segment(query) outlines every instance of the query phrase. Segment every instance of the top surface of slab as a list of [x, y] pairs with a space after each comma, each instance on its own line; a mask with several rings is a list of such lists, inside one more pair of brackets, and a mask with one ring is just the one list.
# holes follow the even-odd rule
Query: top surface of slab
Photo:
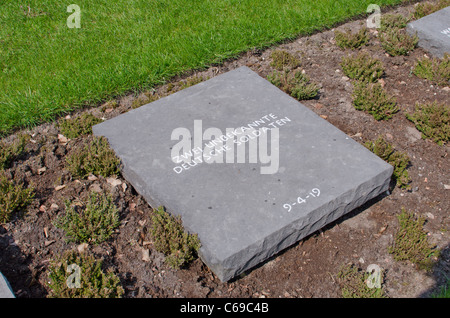
[[407, 28], [408, 32], [412, 34], [418, 33], [419, 41], [419, 45], [437, 57], [442, 58], [445, 53], [450, 53], [450, 6], [449, 6], [415, 21], [408, 23]]
[[[181, 215], [184, 226], [189, 230], [198, 234], [202, 244], [200, 254], [209, 267], [220, 272], [222, 266], [241, 267], [218, 275], [225, 280], [259, 261], [257, 254], [266, 257], [298, 239], [296, 232], [311, 230], [314, 224], [334, 211], [351, 204], [363, 197], [376, 196], [375, 189], [388, 183], [392, 172], [392, 167], [310, 110], [246, 67], [242, 67], [188, 88], [97, 125], [93, 129], [95, 134], [106, 136], [123, 163], [123, 175], [154, 208], [162, 204], [169, 212]], [[218, 151], [216, 157], [212, 157], [211, 139], [225, 140]], [[189, 151], [192, 155], [191, 165], [177, 162], [183, 153], [187, 159]], [[223, 163], [209, 162], [207, 157], [222, 159]], [[238, 151], [245, 151], [246, 157], [238, 157]]]

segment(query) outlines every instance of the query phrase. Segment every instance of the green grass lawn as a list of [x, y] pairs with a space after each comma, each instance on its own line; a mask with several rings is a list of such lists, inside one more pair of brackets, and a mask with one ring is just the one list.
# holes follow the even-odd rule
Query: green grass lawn
[[[73, 0], [66, 2], [54, 0], [0, 0], [0, 135], [5, 135], [17, 128], [32, 126], [85, 105], [94, 105], [100, 101], [132, 91], [137, 91], [157, 85], [186, 70], [201, 68], [234, 56], [251, 48], [262, 47], [325, 27], [330, 27], [339, 22], [366, 11], [368, 4], [376, 3], [380, 6], [399, 3], [403, 0], [314, 0], [246, 0]], [[81, 9], [81, 28], [67, 28], [67, 19], [72, 13], [67, 13], [67, 6], [76, 3]]]

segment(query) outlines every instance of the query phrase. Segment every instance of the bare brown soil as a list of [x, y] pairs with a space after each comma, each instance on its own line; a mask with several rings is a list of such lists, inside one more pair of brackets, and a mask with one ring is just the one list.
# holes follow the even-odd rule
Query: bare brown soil
[[[376, 32], [372, 32], [369, 44], [362, 49], [382, 60], [387, 73], [382, 80], [388, 92], [396, 96], [401, 110], [388, 121], [377, 121], [369, 114], [356, 110], [352, 105], [352, 82], [345, 77], [339, 64], [343, 56], [351, 53], [336, 47], [333, 30], [328, 30], [262, 51], [251, 51], [221, 65], [174, 79], [171, 84], [156, 88], [152, 94], [163, 96], [175, 91], [190, 77], [201, 76], [205, 79], [245, 65], [264, 77], [272, 72], [270, 53], [279, 47], [301, 58], [301, 68], [322, 87], [318, 98], [302, 103], [362, 144], [383, 135], [397, 150], [407, 153], [411, 159], [411, 165], [408, 169], [412, 181], [410, 190], [402, 190], [393, 184], [390, 195], [382, 195], [287, 249], [239, 278], [224, 284], [197, 258], [188, 268], [173, 270], [164, 264], [164, 256], [154, 250], [148, 236], [151, 208], [126, 180], [119, 176], [121, 184], [113, 186], [104, 178], [77, 180], [72, 178], [65, 167], [65, 157], [80, 146], [82, 137], [65, 143], [58, 139], [59, 130], [53, 122], [26, 131], [33, 139], [27, 144], [27, 155], [16, 161], [8, 173], [36, 187], [36, 196], [25, 215], [16, 216], [10, 223], [0, 225], [0, 271], [7, 277], [17, 297], [28, 298], [46, 297], [49, 260], [69, 249], [75, 249], [78, 245], [65, 242], [64, 233], [51, 223], [64, 211], [64, 201], [85, 197], [91, 191], [110, 191], [121, 212], [121, 225], [110, 240], [97, 246], [89, 246], [88, 250], [96, 256], [104, 258], [104, 268], [113, 268], [120, 278], [125, 290], [125, 297], [193, 297], [197, 298], [212, 297], [312, 297], [317, 298], [342, 297], [336, 275], [344, 264], [353, 264], [364, 270], [371, 264], [378, 264], [385, 272], [383, 287], [389, 297], [426, 297], [444, 283], [449, 275], [449, 200], [450, 171], [449, 148], [421, 138], [420, 133], [404, 115], [413, 112], [416, 102], [449, 101], [450, 89], [436, 86], [411, 74], [411, 69], [417, 59], [428, 53], [418, 47], [409, 56], [389, 57], [381, 47]], [[388, 251], [398, 227], [397, 217], [402, 207], [426, 218], [425, 229], [431, 242], [441, 249], [441, 256], [431, 272], [426, 272], [407, 262], [396, 262]], [[111, 118], [129, 110], [137, 96], [130, 95], [119, 98], [117, 108], [108, 103], [86, 110], [99, 117]], [[360, 28], [366, 21], [357, 19], [336, 28]], [[390, 10], [408, 15], [414, 9], [411, 5]], [[145, 250], [149, 250], [149, 258], [143, 258]], [[59, 185], [65, 185], [62, 189], [54, 189]]]

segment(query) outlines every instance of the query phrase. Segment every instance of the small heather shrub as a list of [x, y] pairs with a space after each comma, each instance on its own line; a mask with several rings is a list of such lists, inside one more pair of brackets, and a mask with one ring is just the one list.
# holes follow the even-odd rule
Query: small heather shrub
[[8, 180], [6, 176], [0, 171], [0, 223], [4, 223], [9, 222], [13, 214], [25, 209], [31, 202], [34, 197], [34, 190], [32, 187], [26, 188], [21, 184], [17, 184], [13, 181]]
[[431, 296], [433, 298], [450, 298], [450, 277], [447, 277], [447, 280], [445, 285], [441, 286], [439, 290], [434, 292]]
[[418, 42], [418, 38], [416, 35], [412, 36], [408, 35], [405, 30], [395, 29], [389, 29], [380, 34], [380, 38], [381, 44], [383, 48], [389, 55], [394, 56], [403, 55], [407, 55], [417, 47]]
[[438, 257], [438, 252], [435, 248], [431, 246], [427, 239], [427, 234], [423, 228], [425, 222], [425, 218], [421, 216], [415, 216], [414, 213], [408, 213], [403, 207], [401, 213], [398, 215], [399, 227], [395, 236], [393, 245], [388, 248], [389, 253], [393, 254], [395, 261], [403, 261], [407, 260], [417, 265], [419, 268], [429, 270], [433, 264], [433, 257]]
[[[383, 298], [387, 297], [382, 287], [369, 286], [367, 280], [369, 279], [370, 273], [362, 271], [353, 265], [347, 265], [343, 266], [337, 275], [338, 282], [340, 286], [343, 299], [344, 298]], [[379, 274], [383, 276], [384, 272]]]
[[295, 84], [291, 90], [290, 95], [298, 100], [308, 100], [313, 98], [317, 96], [319, 91], [319, 87], [316, 83], [312, 82], [306, 74], [302, 74], [301, 72], [297, 72], [294, 77], [295, 77]]
[[438, 58], [434, 58], [430, 59], [428, 58], [424, 58], [417, 60], [413, 69], [413, 73], [417, 76], [421, 78], [426, 79], [435, 83], [442, 86], [446, 86], [450, 84], [450, 54], [445, 54], [442, 60]]
[[156, 94], [153, 94], [150, 92], [136, 98], [132, 103], [131, 107], [134, 109], [138, 108], [142, 106], [150, 103], [159, 99], [160, 97], [160, 96]]
[[295, 98], [299, 100], [304, 100], [311, 99], [317, 96], [319, 91], [319, 85], [311, 81], [309, 77], [305, 74], [300, 71], [295, 72], [295, 73], [288, 70], [285, 70], [281, 72], [275, 71], [267, 77], [270, 82], [284, 91], [288, 94]]
[[418, 130], [422, 132], [422, 136], [424, 139], [428, 138], [440, 145], [443, 145], [450, 140], [450, 104], [440, 104], [436, 102], [431, 103], [421, 104], [417, 103], [415, 111], [412, 115], [408, 114], [406, 116], [409, 120], [413, 122]]
[[382, 32], [387, 31], [392, 29], [399, 30], [397, 29], [402, 29], [406, 27], [409, 20], [402, 15], [400, 14], [383, 14], [381, 18], [381, 22], [380, 29]]
[[106, 177], [120, 173], [119, 172], [120, 161], [116, 156], [113, 150], [109, 146], [108, 141], [103, 137], [97, 137], [95, 136], [88, 139], [82, 148], [81, 148], [67, 156], [66, 161], [66, 165], [70, 173], [75, 177], [84, 178], [91, 174], [96, 175], [100, 175]]
[[119, 212], [111, 197], [103, 193], [91, 192], [87, 202], [83, 207], [77, 205], [73, 206], [68, 202], [65, 203], [66, 211], [64, 215], [59, 217], [55, 222], [55, 226], [64, 230], [69, 241], [80, 243], [89, 243], [98, 244], [110, 238], [116, 228], [119, 224]]
[[48, 286], [50, 290], [48, 298], [120, 298], [124, 294], [124, 290], [120, 283], [120, 279], [110, 269], [105, 273], [102, 269], [102, 259], [97, 259], [85, 253], [78, 254], [74, 251], [68, 251], [61, 256], [51, 260], [47, 273], [50, 279]]
[[75, 118], [63, 119], [59, 121], [59, 128], [62, 134], [66, 137], [72, 139], [85, 135], [92, 134], [92, 126], [101, 122], [102, 120], [89, 113], [85, 113]]
[[281, 71], [286, 68], [294, 69], [300, 66], [301, 64], [300, 59], [299, 59], [285, 50], [276, 50], [271, 53], [272, 62], [270, 64], [271, 66], [280, 71]]
[[182, 84], [180, 88], [180, 90], [193, 86], [200, 83], [204, 81], [204, 80], [203, 76], [197, 75], [199, 76], [196, 76], [189, 78], [182, 82]]
[[375, 141], [369, 141], [365, 143], [366, 148], [367, 148], [381, 158], [390, 164], [394, 167], [393, 177], [396, 181], [396, 185], [401, 188], [408, 188], [411, 180], [409, 175], [407, 169], [410, 163], [410, 160], [407, 154], [400, 152], [396, 151], [393, 146], [389, 143], [380, 135]]
[[367, 44], [369, 40], [369, 37], [367, 28], [363, 27], [358, 32], [354, 33], [349, 29], [347, 29], [343, 32], [338, 30], [335, 31], [335, 37], [336, 43], [340, 48], [345, 49], [357, 49]]
[[25, 147], [29, 139], [29, 136], [23, 134], [18, 136], [14, 142], [10, 144], [0, 141], [0, 170], [9, 168], [13, 162], [13, 161], [17, 159], [24, 154]]
[[369, 82], [374, 82], [383, 76], [384, 72], [384, 67], [381, 61], [375, 58], [372, 58], [367, 52], [361, 52], [357, 54], [344, 57], [342, 58], [341, 66], [345, 75], [352, 79], [360, 81]]
[[415, 9], [413, 16], [415, 19], [419, 19], [423, 17], [450, 6], [450, 0], [440, 0], [436, 3], [429, 2], [427, 1], [416, 4]]
[[396, 98], [387, 94], [382, 86], [378, 83], [372, 83], [356, 82], [353, 93], [353, 103], [354, 107], [358, 110], [366, 111], [372, 115], [376, 120], [386, 120], [391, 118], [398, 110]]

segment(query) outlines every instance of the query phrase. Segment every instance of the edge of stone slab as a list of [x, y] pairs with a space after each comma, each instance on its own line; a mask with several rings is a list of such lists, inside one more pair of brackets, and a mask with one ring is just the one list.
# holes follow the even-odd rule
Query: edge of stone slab
[[[245, 272], [253, 269], [266, 260], [303, 239], [323, 227], [377, 197], [388, 190], [392, 175], [393, 167], [392, 165], [372, 179], [362, 183], [354, 190], [350, 190], [343, 194], [339, 199], [326, 203], [322, 206], [310, 212], [306, 217], [302, 218], [275, 232], [263, 240], [252, 245], [231, 256], [225, 260], [211, 260], [207, 261], [208, 257], [204, 250], [200, 249], [199, 255], [202, 260], [215, 274], [222, 282], [226, 282], [236, 277]], [[336, 204], [335, 208], [330, 213], [319, 213], [324, 207], [331, 204]], [[282, 237], [274, 244], [269, 243], [273, 237]], [[368, 191], [363, 195], [355, 199], [355, 194]], [[372, 189], [366, 186], [371, 183], [376, 183], [376, 186]], [[249, 253], [249, 250], [260, 250], [256, 253]], [[239, 266], [236, 266], [236, 260], [239, 260]]]
[[[350, 190], [343, 194], [339, 199], [329, 202], [309, 213], [306, 217], [302, 218], [275, 232], [261, 241], [257, 242], [224, 260], [215, 259], [211, 253], [201, 247], [198, 253], [201, 259], [215, 274], [222, 282], [226, 282], [253, 268], [257, 267], [260, 263], [294, 244], [328, 224], [357, 208], [388, 190], [393, 170], [392, 166], [387, 164], [387, 168], [376, 176], [362, 183], [354, 190]], [[150, 206], [154, 208], [162, 205], [168, 209], [168, 213], [175, 214], [177, 207], [171, 206], [167, 207], [167, 204], [158, 198], [153, 198], [149, 186], [131, 169], [124, 168], [122, 171], [123, 176], [128, 180], [133, 180], [133, 186], [138, 193], [143, 196]], [[337, 204], [333, 211], [328, 213], [316, 213], [325, 207], [326, 205]], [[359, 198], [354, 197], [354, 193], [360, 193], [366, 189], [367, 193]], [[375, 187], [371, 190], [367, 185], [371, 183], [375, 183]], [[184, 224], [182, 224], [189, 233], [195, 233]], [[258, 250], [257, 253], [249, 253], [249, 250], [254, 250]], [[271, 240], [278, 242], [275, 244], [270, 244]], [[273, 237], [281, 237], [281, 239], [274, 240]]]

